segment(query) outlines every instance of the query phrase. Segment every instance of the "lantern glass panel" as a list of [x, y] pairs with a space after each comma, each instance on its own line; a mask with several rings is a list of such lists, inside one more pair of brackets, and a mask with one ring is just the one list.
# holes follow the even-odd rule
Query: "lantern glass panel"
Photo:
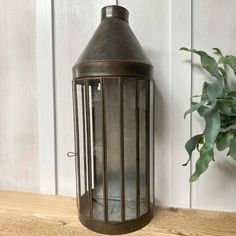
[[125, 184], [125, 215], [126, 221], [137, 217], [137, 196], [136, 179], [137, 175], [136, 166], [137, 149], [136, 144], [136, 121], [135, 123], [136, 117], [136, 79], [123, 79], [123, 117], [124, 123], [123, 121], [124, 135], [124, 162]]
[[106, 144], [107, 166], [108, 202], [108, 221], [121, 221], [121, 181], [120, 183], [121, 178], [120, 173], [121, 175], [120, 163], [121, 157], [121, 153], [120, 146], [121, 148], [120, 127], [120, 102], [119, 87], [118, 85], [119, 79], [108, 78], [104, 80], [104, 86], [105, 108], [106, 132]]
[[149, 133], [148, 122], [147, 117], [148, 119], [147, 106], [148, 102], [147, 100], [148, 88], [147, 84], [148, 86], [149, 81], [145, 80], [139, 80], [138, 82], [137, 80], [138, 96], [138, 116], [139, 125], [138, 129], [139, 135], [139, 157], [140, 179], [140, 215], [141, 215], [145, 214], [148, 210], [148, 192], [149, 176], [147, 175], [148, 171], [148, 163], [149, 159], [147, 153], [148, 155], [148, 145], [147, 145]]
[[101, 83], [100, 79], [92, 79], [88, 81], [89, 85], [89, 112], [90, 116], [91, 146], [91, 157], [92, 189], [93, 211], [93, 218], [95, 219], [104, 220], [104, 208], [103, 175], [103, 139], [102, 118], [102, 98]]
[[77, 84], [76, 86], [77, 90], [77, 104], [78, 118], [79, 130], [80, 134], [79, 141], [79, 163], [81, 169], [80, 170], [80, 176], [81, 180], [80, 185], [80, 189], [81, 195], [85, 194], [86, 190], [85, 189], [85, 161], [84, 163], [85, 157], [85, 151], [86, 153], [85, 146], [84, 134], [83, 117], [83, 108], [82, 110], [83, 102], [83, 93], [82, 89], [83, 89], [81, 84]]
[[78, 117], [78, 128], [79, 132], [78, 143], [79, 157], [78, 155], [79, 161], [78, 159], [79, 164], [80, 180], [79, 185], [80, 183], [80, 192], [81, 196], [83, 196], [80, 208], [80, 211], [83, 212], [86, 210], [87, 202], [87, 198], [86, 194], [88, 190], [88, 176], [87, 172], [88, 169], [86, 157], [87, 155], [87, 147], [86, 136], [87, 138], [86, 121], [85, 104], [85, 99], [84, 86], [83, 81], [81, 81], [74, 86], [76, 86], [77, 108], [77, 112], [76, 116]]

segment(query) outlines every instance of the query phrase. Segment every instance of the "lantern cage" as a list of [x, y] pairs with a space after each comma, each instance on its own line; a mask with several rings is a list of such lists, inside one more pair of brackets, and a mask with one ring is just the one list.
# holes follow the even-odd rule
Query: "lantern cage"
[[83, 53], [73, 68], [73, 94], [74, 114], [76, 167], [77, 200], [80, 221], [88, 228], [97, 232], [111, 234], [119, 234], [131, 232], [141, 228], [151, 220], [153, 214], [154, 200], [154, 120], [154, 84], [152, 78], [152, 67], [137, 40], [129, 27], [128, 20], [128, 12], [125, 8], [118, 6], [107, 6], [102, 9], [102, 22]]

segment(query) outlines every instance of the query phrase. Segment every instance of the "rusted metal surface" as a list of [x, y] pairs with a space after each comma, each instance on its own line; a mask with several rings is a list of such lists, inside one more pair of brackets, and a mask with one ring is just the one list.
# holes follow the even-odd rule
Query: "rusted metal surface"
[[140, 44], [131, 29], [128, 23], [128, 11], [122, 7], [118, 6], [107, 6], [102, 9], [102, 21], [80, 57], [74, 66], [73, 69], [74, 78], [82, 77], [103, 76], [131, 76], [151, 78], [152, 73], [152, 66], [149, 60], [145, 54]]

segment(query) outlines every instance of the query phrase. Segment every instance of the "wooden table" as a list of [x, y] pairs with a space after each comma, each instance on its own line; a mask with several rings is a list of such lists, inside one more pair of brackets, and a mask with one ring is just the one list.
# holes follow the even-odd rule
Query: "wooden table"
[[[37, 194], [6, 191], [0, 191], [0, 236], [29, 236], [40, 235], [49, 236], [60, 235], [64, 236], [71, 235], [79, 235], [83, 236], [92, 235], [100, 235], [85, 228], [78, 220], [75, 199], [71, 197], [54, 196]], [[213, 212], [209, 211], [168, 208], [158, 208], [155, 212], [155, 216], [149, 225], [138, 231], [128, 235], [150, 236], [149, 235], [171, 236], [176, 235], [185, 236], [204, 236], [202, 235], [236, 236], [236, 213]]]

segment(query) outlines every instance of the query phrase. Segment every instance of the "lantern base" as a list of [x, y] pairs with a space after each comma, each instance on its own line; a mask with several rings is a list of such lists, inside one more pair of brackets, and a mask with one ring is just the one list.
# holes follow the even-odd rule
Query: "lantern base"
[[102, 221], [94, 220], [87, 217], [83, 215], [79, 215], [80, 222], [86, 227], [91, 230], [96, 232], [99, 233], [114, 235], [124, 234], [132, 232], [138, 230], [142, 228], [150, 222], [153, 216], [153, 207], [152, 207], [149, 212], [145, 214], [140, 216], [138, 219], [127, 220], [123, 222], [111, 222], [105, 223]]

